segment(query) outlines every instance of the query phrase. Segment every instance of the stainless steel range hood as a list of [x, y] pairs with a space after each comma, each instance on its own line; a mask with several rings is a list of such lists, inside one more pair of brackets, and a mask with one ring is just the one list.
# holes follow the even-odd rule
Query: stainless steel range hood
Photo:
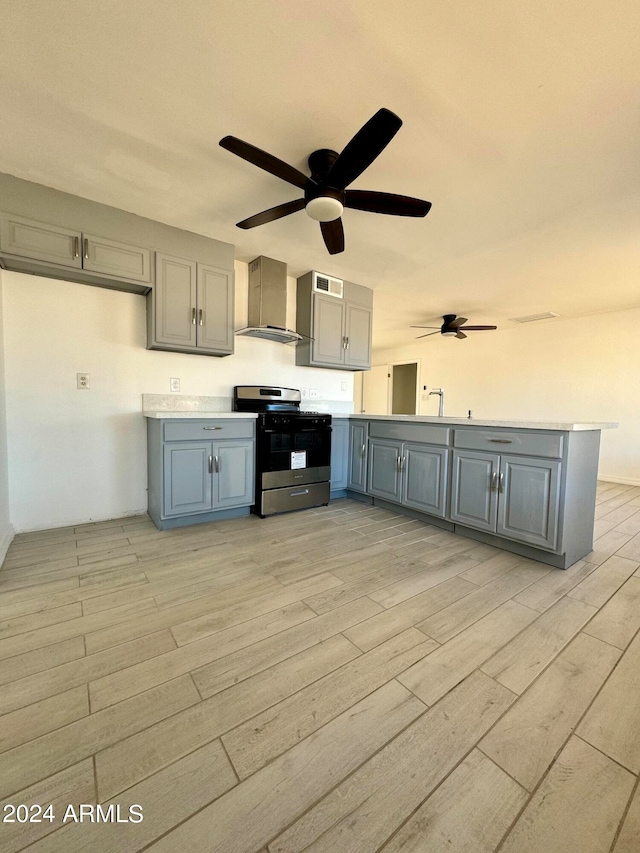
[[264, 256], [260, 256], [251, 262], [249, 268], [248, 326], [235, 334], [261, 338], [282, 343], [296, 343], [303, 339], [301, 335], [286, 328], [287, 267], [285, 263]]

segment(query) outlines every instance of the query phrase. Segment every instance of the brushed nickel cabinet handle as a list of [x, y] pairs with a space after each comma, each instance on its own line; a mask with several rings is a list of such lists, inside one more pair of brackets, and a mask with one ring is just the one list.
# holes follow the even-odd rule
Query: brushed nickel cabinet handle
[[74, 257], [77, 258], [79, 257], [79, 239], [76, 235], [76, 237], [74, 237]]
[[361, 457], [363, 457], [364, 458], [366, 450], [366, 445], [363, 443], [361, 447]]
[[402, 461], [402, 457], [398, 456], [397, 458], [396, 465], [396, 470], [399, 471], [401, 470]]
[[199, 325], [202, 326], [203, 326], [203, 309], [199, 309]]
[[206, 426], [202, 428], [205, 430], [210, 430], [208, 431], [215, 430], [219, 430], [223, 429], [222, 427], [218, 426]]
[[196, 324], [196, 307], [192, 308], [192, 315], [191, 320], [192, 324]]
[[504, 474], [500, 472], [499, 479], [499, 486], [498, 491], [501, 493], [505, 492], [504, 491]]
[[490, 489], [491, 493], [497, 490], [497, 476], [498, 478], [497, 472], [493, 472], [491, 476]]
[[349, 341], [349, 337], [347, 335], [346, 340], [346, 349], [348, 350], [350, 347]]
[[213, 473], [213, 457], [210, 455], [208, 458], [208, 471], [209, 473]]
[[487, 440], [490, 442], [495, 443], [500, 443], [504, 444], [513, 443], [512, 440], [504, 439], [496, 439], [492, 438]]
[[220, 465], [219, 458], [216, 454], [215, 459], [215, 472], [218, 473], [220, 472]]
[[85, 238], [84, 241], [84, 259], [89, 259], [89, 242], [87, 238]]

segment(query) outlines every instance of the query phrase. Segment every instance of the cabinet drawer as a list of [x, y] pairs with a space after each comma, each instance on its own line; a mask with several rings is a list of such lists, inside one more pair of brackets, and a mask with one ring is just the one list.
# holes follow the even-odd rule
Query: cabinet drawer
[[495, 453], [558, 458], [562, 457], [564, 439], [562, 435], [531, 432], [512, 432], [496, 430], [464, 429], [454, 429], [454, 447], [475, 450], [487, 450]]
[[189, 420], [169, 422], [164, 424], [164, 441], [181, 441], [211, 439], [212, 440], [246, 438], [253, 438], [255, 421], [251, 420], [234, 420], [230, 419], [212, 420], [204, 420], [193, 421]]
[[370, 437], [418, 443], [425, 443], [437, 445], [448, 445], [451, 428], [419, 423], [409, 423], [391, 422], [371, 421], [369, 425], [369, 433]]

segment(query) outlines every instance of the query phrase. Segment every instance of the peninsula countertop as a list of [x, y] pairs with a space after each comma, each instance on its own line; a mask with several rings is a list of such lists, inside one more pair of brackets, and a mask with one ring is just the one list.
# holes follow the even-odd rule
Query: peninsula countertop
[[362, 413], [360, 414], [335, 414], [334, 418], [343, 418], [369, 420], [395, 421], [405, 423], [417, 423], [460, 426], [553, 431], [587, 431], [613, 429], [619, 427], [617, 422], [568, 422], [521, 420], [495, 420], [479, 418], [426, 416], [416, 415], [379, 415]]

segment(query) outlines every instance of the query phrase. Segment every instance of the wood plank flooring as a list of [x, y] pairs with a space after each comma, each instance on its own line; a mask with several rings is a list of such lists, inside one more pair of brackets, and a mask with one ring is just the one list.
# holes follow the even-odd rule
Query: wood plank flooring
[[[177, 853], [321, 853], [504, 853], [636, 853], [640, 842], [640, 487], [601, 482], [598, 491], [595, 549], [566, 572], [346, 498], [325, 508], [264, 519], [249, 517], [161, 532], [144, 516], [17, 535], [0, 570], [0, 803], [52, 806], [54, 821], [0, 823], [1, 853], [114, 853]], [[120, 822], [97, 820], [95, 806], [119, 808]], [[67, 806], [87, 805], [84, 821], [63, 820]], [[142, 822], [125, 822], [133, 803], [142, 806]]]

